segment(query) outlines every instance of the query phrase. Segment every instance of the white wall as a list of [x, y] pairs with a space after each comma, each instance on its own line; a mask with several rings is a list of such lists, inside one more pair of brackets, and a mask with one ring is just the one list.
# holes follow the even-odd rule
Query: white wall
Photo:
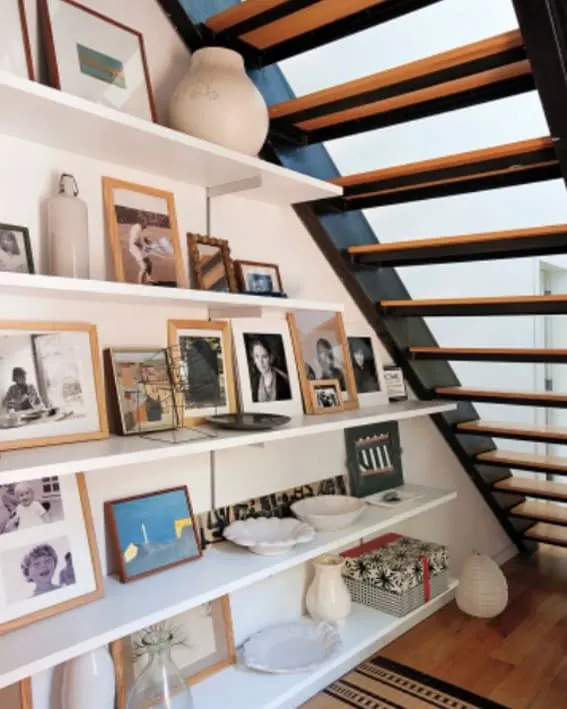
[[[59, 172], [73, 172], [89, 205], [92, 277], [112, 278], [104, 226], [100, 176], [109, 175], [174, 191], [181, 234], [205, 230], [205, 194], [201, 189], [134, 170], [0, 137], [0, 153], [12, 167], [0, 177], [0, 221], [26, 224], [30, 227], [37, 264], [44, 265], [46, 244], [45, 199], [52, 193]], [[366, 328], [361, 315], [292, 211], [228, 196], [213, 204], [212, 233], [230, 240], [233, 256], [280, 263], [285, 288], [291, 296], [345, 302], [347, 327]], [[413, 534], [449, 543], [455, 572], [473, 548], [495, 555], [510, 547], [508, 540], [430, 421], [416, 420], [401, 425], [406, 480], [459, 490], [458, 501], [402, 527]], [[217, 456], [217, 504], [227, 504], [298, 484], [315, 481], [345, 471], [343, 435], [329, 434], [301, 440], [223, 453]], [[101, 347], [125, 345], [164, 346], [167, 319], [207, 317], [203, 309], [175, 306], [117, 305], [14, 297], [0, 299], [0, 318], [38, 320], [77, 320], [97, 323]], [[210, 508], [209, 456], [195, 456], [156, 467], [150, 464], [89, 473], [87, 479], [99, 550], [106, 564], [106, 542], [101, 503], [108, 499], [180, 483], [188, 484], [197, 514]], [[144, 34], [152, 78], [156, 87], [161, 116], [171, 87], [187, 65], [188, 57], [154, 0], [137, 0], [134, 17], [124, 4], [106, 0], [90, 0], [87, 4], [122, 21], [131, 22]], [[301, 608], [306, 569], [300, 568], [234, 594], [232, 601], [237, 642], [259, 626], [297, 615]], [[47, 709], [46, 677], [36, 683], [36, 709]]]

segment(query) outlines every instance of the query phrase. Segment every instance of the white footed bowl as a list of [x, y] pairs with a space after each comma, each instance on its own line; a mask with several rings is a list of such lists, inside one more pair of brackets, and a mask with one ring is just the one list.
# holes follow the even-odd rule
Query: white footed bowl
[[366, 506], [365, 502], [358, 498], [342, 495], [322, 495], [318, 496], [305, 498], [292, 504], [291, 509], [298, 519], [309, 524], [318, 531], [335, 531], [350, 526], [360, 517]]
[[234, 522], [224, 529], [224, 537], [235, 544], [241, 546], [246, 547], [253, 553], [265, 555], [276, 555], [285, 553], [292, 549], [296, 544], [312, 541], [315, 533], [312, 527], [293, 518], [251, 518], [251, 519]]

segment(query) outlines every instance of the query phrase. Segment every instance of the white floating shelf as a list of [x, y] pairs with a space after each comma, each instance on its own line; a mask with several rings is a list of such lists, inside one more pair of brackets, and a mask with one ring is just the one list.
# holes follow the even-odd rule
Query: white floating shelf
[[62, 475], [128, 465], [168, 460], [194, 454], [225, 450], [342, 430], [356, 426], [436, 414], [454, 410], [457, 404], [451, 402], [430, 402], [406, 401], [382, 406], [341, 413], [295, 417], [288, 425], [274, 430], [257, 432], [239, 432], [225, 431], [205, 426], [196, 429], [182, 429], [175, 434], [184, 438], [183, 442], [172, 443], [164, 440], [169, 433], [153, 434], [152, 438], [137, 436], [111, 436], [103, 440], [10, 451], [0, 454], [0, 484], [12, 483], [40, 476]]
[[[361, 538], [375, 535], [407, 519], [447, 503], [456, 498], [456, 492], [408, 485], [403, 489], [420, 494], [421, 498], [392, 509], [369, 506], [359, 520], [349, 528], [337, 532], [317, 534], [312, 542], [299, 546], [289, 554], [272, 557], [260, 556], [226, 543], [207, 549], [201, 559], [125, 585], [112, 578], [106, 578], [106, 593], [103, 599], [28, 626], [0, 637], [0, 688], [4, 687], [117, 639], [200, 605], [205, 602], [248, 586], [315, 558], [319, 555], [357, 542]], [[199, 706], [215, 708], [221, 705], [205, 703]]]
[[22, 295], [36, 298], [47, 297], [94, 302], [109, 302], [133, 305], [145, 305], [149, 303], [169, 305], [184, 305], [239, 312], [260, 308], [264, 310], [277, 310], [287, 312], [302, 310], [318, 310], [338, 312], [344, 312], [344, 304], [323, 302], [301, 299], [272, 297], [177, 288], [157, 287], [107, 281], [65, 278], [53, 276], [0, 272], [0, 289], [8, 291], [10, 295]]
[[332, 184], [178, 132], [165, 127], [7, 73], [0, 72], [0, 133], [75, 154], [141, 170], [202, 187], [217, 187], [253, 178], [261, 178], [261, 187], [241, 192], [241, 196], [261, 201], [283, 204], [292, 204], [331, 197], [342, 194], [342, 189]]
[[403, 618], [398, 618], [360, 604], [353, 604], [353, 611], [339, 630], [344, 645], [340, 654], [317, 669], [308, 673], [279, 675], [251, 671], [241, 665], [233, 666], [205, 680], [192, 688], [197, 709], [210, 709], [224, 706], [229, 696], [231, 709], [294, 709], [338, 678], [450, 602], [459, 582], [451, 580], [449, 589]]

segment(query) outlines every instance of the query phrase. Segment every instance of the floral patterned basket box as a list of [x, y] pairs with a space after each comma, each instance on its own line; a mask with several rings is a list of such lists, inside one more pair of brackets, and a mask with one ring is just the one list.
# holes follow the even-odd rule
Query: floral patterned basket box
[[438, 544], [393, 534], [389, 534], [378, 538], [369, 543], [343, 553], [345, 564], [343, 574], [353, 600], [399, 617], [406, 615], [448, 589], [449, 581], [449, 559], [447, 547]]

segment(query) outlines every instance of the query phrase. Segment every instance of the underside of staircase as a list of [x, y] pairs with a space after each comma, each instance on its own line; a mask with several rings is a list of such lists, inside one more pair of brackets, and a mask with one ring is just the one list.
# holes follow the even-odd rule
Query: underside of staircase
[[[331, 181], [344, 189], [343, 196], [296, 207], [296, 211], [395, 361], [400, 364], [413, 391], [421, 399], [443, 398], [458, 402], [456, 411], [432, 419], [501, 524], [521, 552], [531, 552], [540, 542], [567, 547], [567, 462], [567, 457], [529, 454], [507, 449], [505, 440], [567, 445], [567, 428], [480, 419], [472, 402], [490, 402], [505, 407], [567, 407], [567, 392], [486, 390], [459, 382], [451, 361], [554, 363], [567, 365], [567, 349], [474, 347], [474, 338], [455, 347], [440, 346], [425, 321], [426, 317], [475, 317], [552, 315], [567, 314], [567, 294], [461, 298], [411, 299], [396, 268], [567, 254], [567, 223], [380, 244], [361, 210], [567, 178], [567, 10], [563, 0], [513, 0], [519, 29], [304, 96], [296, 98], [275, 63], [376, 25], [400, 18], [444, 0], [229, 0], [217, 0], [209, 5], [203, 0], [159, 0], [190, 49], [216, 44], [240, 51], [270, 106], [271, 132], [263, 157]], [[322, 142], [436, 115], [534, 90], [538, 92], [549, 126], [548, 135], [353, 175], [339, 175]], [[527, 470], [531, 478], [513, 473]], [[505, 443], [497, 448], [495, 438]]]

